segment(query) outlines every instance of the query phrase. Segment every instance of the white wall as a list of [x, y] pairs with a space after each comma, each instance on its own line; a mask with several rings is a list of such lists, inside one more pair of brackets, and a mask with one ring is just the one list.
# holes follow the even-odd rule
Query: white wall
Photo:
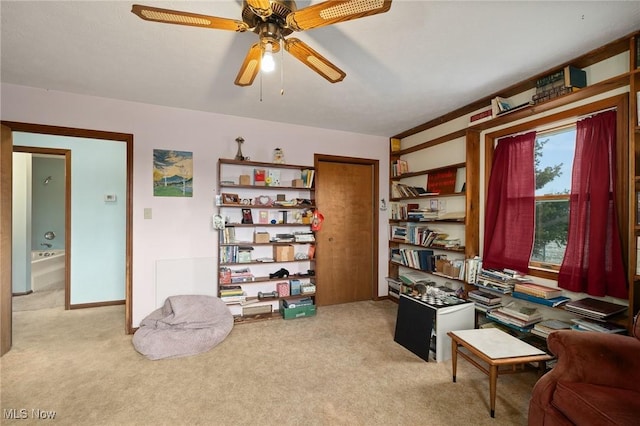
[[32, 160], [31, 154], [23, 153], [13, 153], [13, 175], [12, 224], [12, 293], [25, 293], [31, 290], [31, 226], [30, 222], [32, 205], [31, 198]]
[[[218, 158], [234, 158], [237, 149], [235, 137], [242, 136], [245, 140], [242, 149], [244, 155], [256, 161], [271, 161], [273, 148], [283, 148], [287, 163], [313, 165], [313, 153], [380, 159], [380, 198], [388, 199], [388, 138], [242, 118], [238, 117], [71, 94], [6, 84], [2, 84], [1, 101], [1, 119], [5, 120], [134, 134], [133, 246], [133, 327], [137, 326], [142, 318], [155, 308], [155, 278], [156, 262], [160, 260], [211, 257], [213, 262], [217, 257], [217, 233], [211, 229], [216, 177], [216, 163]], [[194, 185], [192, 198], [153, 197], [152, 182], [152, 149], [176, 149], [194, 152]], [[379, 227], [379, 295], [386, 295], [387, 255], [387, 215], [381, 211]], [[143, 219], [143, 208], [152, 208], [152, 220]], [[215, 285], [216, 277], [211, 277], [211, 285]]]

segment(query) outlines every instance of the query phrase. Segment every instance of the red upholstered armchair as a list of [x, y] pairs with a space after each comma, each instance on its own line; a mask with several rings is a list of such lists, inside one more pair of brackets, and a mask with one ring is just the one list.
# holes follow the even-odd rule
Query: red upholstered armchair
[[557, 366], [540, 378], [534, 387], [529, 407], [528, 422], [530, 426], [547, 425], [640, 425], [640, 315], [636, 315], [631, 336], [569, 330], [557, 331], [550, 334], [547, 342], [549, 350], [557, 357]]

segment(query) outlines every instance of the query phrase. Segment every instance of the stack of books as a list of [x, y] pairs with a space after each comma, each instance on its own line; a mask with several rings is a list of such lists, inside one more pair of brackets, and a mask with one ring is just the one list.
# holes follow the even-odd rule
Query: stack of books
[[558, 330], [567, 329], [571, 329], [572, 325], [564, 321], [559, 320], [555, 319], [549, 319], [536, 323], [531, 331], [531, 333], [546, 339], [551, 332]]
[[407, 220], [418, 221], [425, 221], [436, 220], [438, 217], [438, 210], [433, 210], [429, 208], [421, 208], [419, 209], [413, 209], [408, 211], [407, 216]]
[[220, 287], [220, 299], [227, 304], [240, 303], [246, 301], [246, 295], [242, 289], [240, 285], [226, 285]]
[[537, 309], [522, 305], [514, 301], [506, 305], [494, 310], [487, 312], [487, 317], [502, 323], [513, 327], [521, 331], [530, 331], [533, 326], [542, 320], [542, 315]]
[[231, 283], [235, 283], [248, 282], [255, 281], [255, 277], [251, 272], [249, 268], [242, 268], [237, 270], [231, 270]]
[[586, 319], [572, 319], [573, 325], [570, 327], [573, 329], [583, 331], [591, 331], [614, 334], [618, 333], [621, 334], [626, 334], [627, 329], [621, 325], [610, 322], [604, 321], [597, 321]]
[[526, 282], [528, 279], [515, 271], [508, 270], [506, 269], [501, 271], [482, 268], [479, 273], [474, 284], [482, 289], [493, 292], [496, 292], [502, 294], [511, 294], [517, 282]]
[[502, 298], [495, 294], [478, 290], [473, 290], [468, 293], [469, 299], [473, 301], [477, 310], [487, 312], [491, 310], [496, 309], [502, 306]]
[[573, 92], [587, 85], [586, 72], [579, 68], [569, 65], [561, 70], [538, 79], [536, 82], [536, 92], [532, 99], [535, 104], [547, 101], [556, 97]]
[[295, 242], [300, 243], [311, 242], [315, 242], [315, 237], [313, 233], [314, 232], [295, 232], [294, 234]]
[[557, 288], [549, 287], [533, 283], [515, 283], [512, 295], [515, 298], [553, 307], [559, 306], [571, 300], [569, 297], [563, 296], [561, 289]]
[[626, 311], [628, 307], [624, 305], [620, 305], [602, 300], [587, 297], [579, 300], [568, 302], [565, 306], [566, 310], [582, 316], [599, 320], [603, 320], [619, 313]]

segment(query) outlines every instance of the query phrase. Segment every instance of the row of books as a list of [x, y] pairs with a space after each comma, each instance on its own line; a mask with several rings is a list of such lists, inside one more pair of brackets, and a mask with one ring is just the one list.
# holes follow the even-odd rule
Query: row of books
[[[407, 242], [406, 243], [428, 247], [432, 245], [439, 247], [449, 248], [447, 241], [448, 234], [443, 232], [431, 229], [427, 226], [415, 224], [408, 224], [405, 226], [391, 226], [392, 232], [391, 238], [397, 241]], [[456, 239], [458, 247], [460, 240]]]
[[303, 169], [305, 170], [301, 170], [301, 177], [302, 183], [305, 188], [309, 188], [313, 187], [313, 183], [315, 172], [314, 170], [310, 169]]
[[425, 188], [417, 186], [412, 186], [398, 182], [394, 182], [392, 185], [392, 198], [413, 198], [425, 195], [429, 195]]
[[219, 233], [219, 242], [223, 244], [227, 244], [236, 242], [235, 232], [235, 228], [233, 227], [224, 227], [226, 228], [220, 230]]
[[536, 82], [536, 91], [531, 100], [536, 104], [547, 101], [553, 98], [579, 90], [587, 85], [586, 72], [579, 68], [569, 65], [556, 72], [540, 78]]
[[391, 251], [391, 260], [412, 268], [430, 272], [435, 272], [435, 261], [436, 257], [432, 249], [417, 249], [393, 248]]
[[406, 160], [398, 159], [394, 161], [393, 161], [391, 165], [391, 172], [392, 176], [400, 176], [405, 173], [409, 172], [408, 162]]
[[587, 85], [586, 71], [574, 66], [569, 65], [558, 71], [548, 75], [541, 77], [536, 80], [536, 92], [532, 97], [531, 101], [513, 105], [510, 100], [499, 96], [492, 98], [490, 107], [480, 111], [470, 116], [469, 121], [469, 126], [490, 120], [504, 114], [510, 113], [566, 94], [574, 92]]
[[230, 246], [220, 246], [220, 263], [248, 263], [252, 261], [252, 256], [251, 254], [254, 248], [250, 246], [243, 246], [234, 245]]

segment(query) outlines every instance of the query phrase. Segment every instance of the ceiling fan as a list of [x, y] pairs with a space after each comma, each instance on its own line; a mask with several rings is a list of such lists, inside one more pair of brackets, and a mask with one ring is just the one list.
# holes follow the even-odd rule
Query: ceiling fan
[[132, 5], [132, 12], [144, 20], [166, 23], [240, 32], [250, 30], [259, 35], [259, 42], [252, 45], [235, 79], [235, 84], [239, 86], [251, 86], [259, 70], [273, 65], [272, 53], [278, 52], [282, 47], [300, 61], [332, 83], [341, 82], [346, 75], [344, 72], [298, 38], [284, 38], [293, 32], [306, 30], [386, 12], [391, 8], [391, 0], [368, 0], [326, 1], [298, 10], [294, 0], [244, 0], [242, 11], [242, 20], [231, 19], [139, 5]]

